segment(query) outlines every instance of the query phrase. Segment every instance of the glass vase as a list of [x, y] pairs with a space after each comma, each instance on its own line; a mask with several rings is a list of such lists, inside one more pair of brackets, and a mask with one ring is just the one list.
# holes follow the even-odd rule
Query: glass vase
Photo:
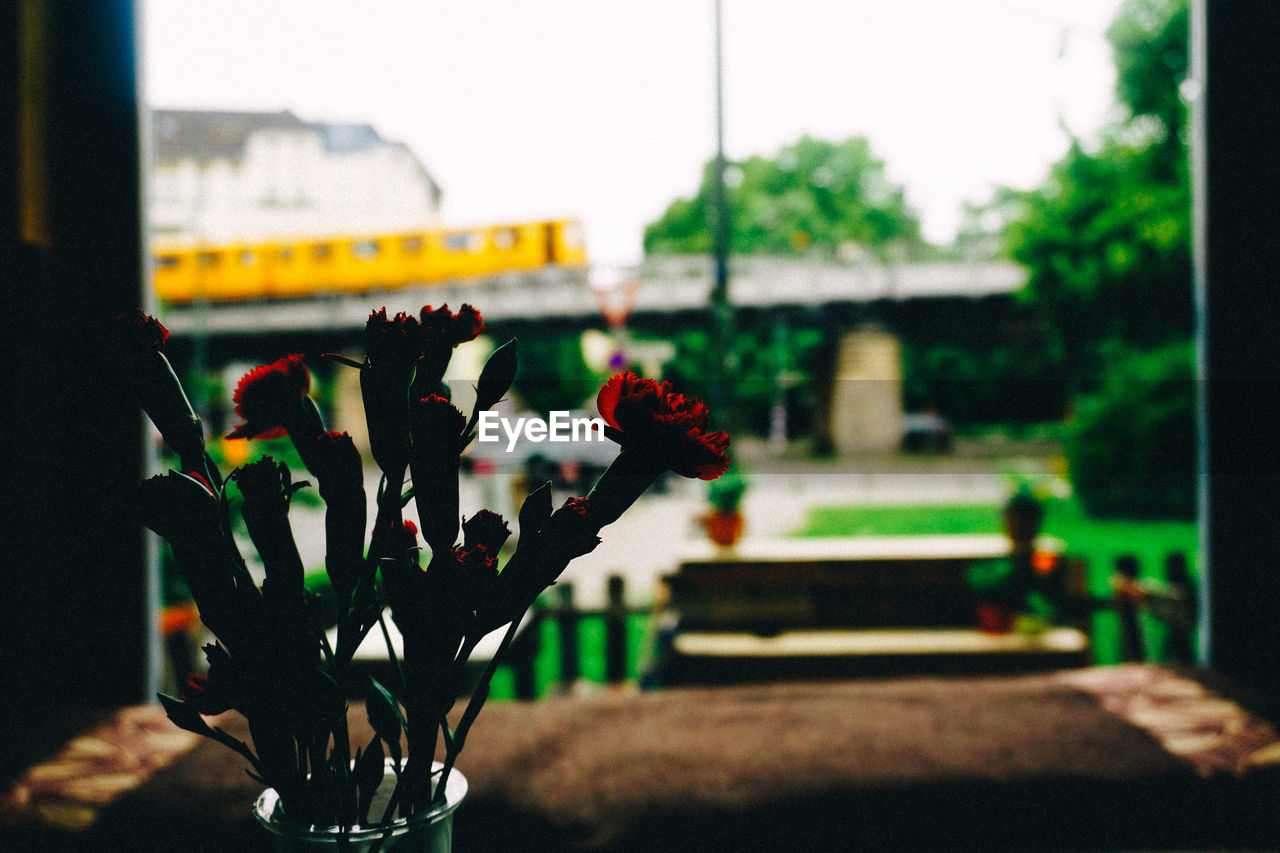
[[[452, 844], [452, 816], [467, 792], [467, 783], [464, 776], [454, 768], [447, 781], [445, 801], [425, 811], [378, 826], [355, 826], [344, 831], [337, 827], [326, 827], [304, 824], [290, 820], [282, 814], [279, 798], [274, 788], [265, 790], [255, 803], [254, 816], [273, 836], [277, 853], [304, 853], [308, 851], [342, 851], [346, 853], [450, 853]], [[383, 780], [374, 798], [369, 815], [380, 815], [390, 797], [396, 781], [392, 759], [386, 759]], [[433, 778], [438, 777], [443, 765], [436, 761], [433, 766]]]

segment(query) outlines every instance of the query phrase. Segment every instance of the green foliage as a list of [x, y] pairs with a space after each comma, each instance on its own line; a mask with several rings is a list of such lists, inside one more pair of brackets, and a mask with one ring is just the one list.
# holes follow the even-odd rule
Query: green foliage
[[707, 491], [709, 503], [717, 510], [721, 512], [731, 512], [739, 509], [743, 497], [747, 488], [747, 482], [740, 472], [739, 468], [736, 464], [717, 479], [709, 483]]
[[[905, 203], [903, 188], [888, 182], [883, 161], [874, 156], [866, 139], [852, 138], [839, 143], [804, 137], [772, 158], [754, 156], [727, 167], [732, 248], [733, 252], [831, 256], [853, 250], [869, 250], [883, 257], [894, 244], [909, 252], [924, 250], [918, 219]], [[706, 164], [696, 197], [673, 201], [660, 219], [645, 227], [644, 248], [648, 254], [705, 253], [712, 251], [710, 215], [715, 183], [715, 170], [713, 161]]]
[[969, 587], [977, 597], [984, 600], [1005, 602], [1013, 598], [1014, 563], [1008, 558], [976, 561], [966, 571], [965, 579]]
[[996, 344], [980, 341], [919, 342], [904, 338], [901, 347], [904, 384], [904, 402], [908, 412], [934, 408], [958, 426], [978, 424], [1021, 424], [1061, 418], [1063, 406], [1063, 381], [1060, 368], [1036, 341]]
[[576, 332], [550, 335], [522, 336], [519, 341], [519, 365], [512, 389], [531, 410], [544, 413], [554, 410], [573, 410], [592, 402], [604, 378], [594, 373], [585, 362], [582, 352], [580, 336]]
[[1011, 255], [1031, 271], [1024, 297], [1041, 314], [1076, 386], [1088, 388], [1099, 367], [1104, 347], [1114, 342], [1143, 347], [1189, 337], [1192, 322], [1190, 240], [1190, 196], [1185, 162], [1180, 161], [1171, 177], [1164, 156], [1156, 147], [1136, 148], [1111, 139], [1098, 154], [1087, 154], [1078, 144], [1054, 167], [1043, 187], [1015, 196], [1020, 213], [1005, 232]]
[[[789, 429], [795, 434], [804, 431], [810, 422], [816, 404], [812, 394], [814, 375], [821, 369], [824, 359], [829, 358], [821, 331], [810, 328], [788, 329], [781, 343], [773, 330], [757, 327], [737, 329], [726, 361], [735, 365], [733, 376], [733, 404], [737, 420], [737, 427], [756, 434], [766, 434], [769, 428], [770, 411], [778, 393], [778, 379], [781, 374], [789, 380], [786, 395]], [[713, 351], [711, 334], [703, 329], [684, 329], [668, 338], [676, 347], [676, 357], [665, 365], [664, 377], [694, 396], [704, 400], [711, 400], [710, 377], [714, 375], [712, 365], [717, 353]]]
[[1080, 501], [1090, 514], [1101, 517], [1147, 517], [1192, 518], [1195, 510], [1194, 458], [1195, 454], [1194, 391], [1191, 348], [1186, 344], [1174, 344], [1156, 350], [1123, 356], [1097, 392], [1081, 398], [1066, 447], [1073, 481]]
[[1150, 347], [1189, 337], [1192, 324], [1189, 178], [1184, 141], [1185, 110], [1178, 89], [1187, 67], [1187, 0], [1127, 0], [1108, 31], [1118, 75], [1117, 94], [1128, 109], [1129, 117], [1109, 129], [1097, 151], [1090, 154], [1077, 140], [1039, 188], [1023, 193], [1004, 191], [992, 206], [1009, 218], [1004, 236], [1009, 253], [1031, 271], [1024, 296], [1053, 331], [1053, 344], [1077, 390], [1093, 386], [1107, 350], [1117, 345]]
[[1188, 65], [1188, 16], [1186, 0], [1127, 0], [1108, 31], [1117, 70], [1117, 93], [1129, 115], [1108, 130], [1094, 152], [1075, 142], [1037, 190], [1001, 193], [992, 207], [1006, 215], [1005, 241], [1010, 255], [1029, 269], [1029, 282], [1022, 295], [1050, 331], [1052, 350], [1073, 393], [1081, 394], [1069, 444], [1074, 483], [1086, 510], [1104, 516], [1187, 517], [1193, 512], [1194, 408], [1189, 349], [1192, 321], [1190, 182], [1183, 132], [1187, 116], [1178, 89]]
[[1188, 70], [1189, 13], [1187, 0], [1127, 0], [1107, 32], [1117, 69], [1117, 97], [1128, 106], [1133, 116], [1148, 116], [1160, 120], [1164, 137], [1175, 142], [1180, 139], [1186, 116], [1186, 108], [1179, 94], [1179, 87]]

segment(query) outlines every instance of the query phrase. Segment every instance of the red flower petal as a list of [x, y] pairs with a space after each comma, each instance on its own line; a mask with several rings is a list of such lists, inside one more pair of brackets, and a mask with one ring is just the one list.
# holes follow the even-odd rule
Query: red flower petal
[[729, 438], [724, 432], [706, 433], [711, 418], [708, 409], [698, 400], [675, 392], [669, 384], [638, 377], [630, 372], [613, 376], [598, 393], [597, 407], [609, 426], [605, 434], [655, 467], [674, 471], [683, 476], [710, 480], [718, 477], [727, 469]]
[[256, 367], [240, 379], [233, 396], [235, 411], [245, 422], [235, 428], [229, 436], [233, 438], [277, 438], [288, 434], [284, 422], [310, 388], [310, 377], [302, 355], [293, 353], [270, 364]]
[[437, 308], [427, 305], [422, 308], [420, 314], [422, 330], [427, 347], [434, 345], [452, 347], [475, 339], [486, 328], [479, 312], [468, 304], [464, 304], [456, 315], [449, 309], [447, 304], [443, 304]]

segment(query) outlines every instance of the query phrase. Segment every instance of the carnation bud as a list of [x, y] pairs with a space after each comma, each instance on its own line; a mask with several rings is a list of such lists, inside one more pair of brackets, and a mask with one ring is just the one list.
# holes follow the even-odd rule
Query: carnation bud
[[552, 514], [553, 506], [552, 486], [550, 482], [546, 482], [527, 495], [518, 515], [518, 523], [521, 536], [527, 535], [532, 536], [543, 526]]
[[410, 447], [410, 468], [423, 536], [434, 553], [451, 548], [456, 540], [459, 525], [458, 478], [461, 436], [465, 426], [465, 417], [453, 405], [440, 396], [432, 395], [414, 402], [410, 409], [411, 442]]
[[477, 386], [477, 399], [475, 409], [477, 413], [489, 409], [503, 398], [509, 389], [515, 377], [518, 364], [516, 341], [512, 339], [494, 351], [487, 360], [481, 372]]
[[490, 555], [496, 555], [512, 533], [501, 515], [483, 508], [469, 519], [464, 519], [462, 525], [464, 540], [464, 549], [470, 549], [478, 546], [483, 547]]

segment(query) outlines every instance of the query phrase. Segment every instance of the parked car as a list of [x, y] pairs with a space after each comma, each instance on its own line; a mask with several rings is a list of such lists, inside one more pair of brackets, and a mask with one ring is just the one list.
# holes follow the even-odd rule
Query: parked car
[[902, 436], [900, 445], [902, 450], [909, 453], [930, 452], [944, 453], [951, 451], [953, 444], [953, 428], [946, 419], [935, 413], [926, 412], [906, 415], [903, 420]]

